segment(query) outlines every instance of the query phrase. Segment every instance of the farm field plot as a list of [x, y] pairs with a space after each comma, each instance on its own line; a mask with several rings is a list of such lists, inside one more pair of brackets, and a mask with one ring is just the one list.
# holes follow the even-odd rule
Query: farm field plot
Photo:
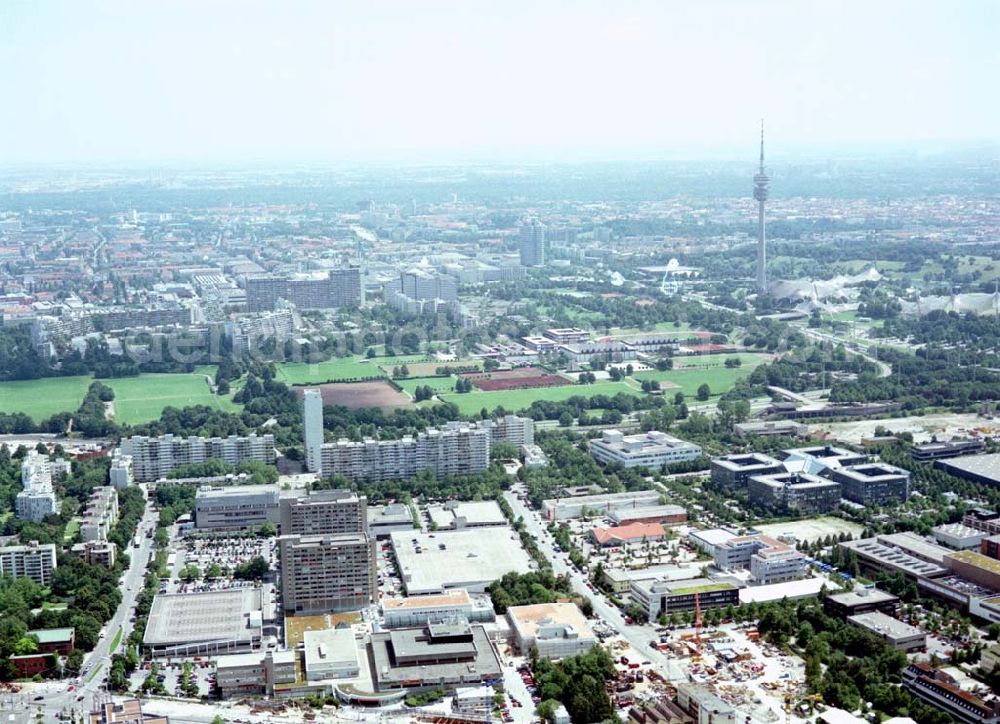
[[92, 379], [86, 376], [75, 376], [71, 377], [58, 377], [29, 380], [8, 381], [0, 383], [0, 413], [22, 413], [28, 415], [36, 423], [61, 412], [72, 412], [78, 409]]
[[544, 387], [554, 387], [572, 384], [570, 380], [562, 376], [549, 373], [544, 370], [533, 367], [525, 367], [512, 370], [476, 373], [463, 375], [472, 381], [473, 385], [483, 391], [492, 391], [511, 390]]
[[422, 386], [428, 386], [436, 392], [448, 392], [453, 391], [456, 379], [455, 377], [423, 377], [421, 378], [411, 378], [394, 380], [394, 382], [411, 395], [415, 395], [416, 388]]
[[574, 384], [558, 387], [537, 388], [489, 392], [479, 391], [441, 395], [442, 400], [456, 404], [462, 414], [473, 414], [485, 407], [489, 411], [501, 405], [509, 411], [518, 411], [529, 407], [535, 400], [562, 401], [574, 396], [592, 397], [599, 395], [613, 396], [619, 393], [642, 396], [642, 391], [623, 382], [600, 382], [595, 384], [583, 385]]
[[[330, 383], [318, 385], [320, 390], [324, 405], [339, 405], [352, 409], [375, 407], [383, 409], [391, 409], [411, 405], [410, 399], [404, 394], [396, 390], [386, 381], [369, 381], [367, 382], [339, 383]], [[295, 393], [301, 398], [304, 388], [295, 388]]]
[[379, 366], [380, 359], [366, 360], [359, 357], [346, 357], [344, 358], [334, 358], [320, 363], [287, 362], [276, 365], [276, 376], [278, 380], [290, 385], [297, 385], [384, 377], [385, 375]]
[[635, 373], [635, 379], [639, 381], [646, 380], [654, 380], [659, 381], [665, 390], [678, 389], [688, 398], [693, 398], [701, 384], [708, 383], [712, 397], [716, 397], [730, 390], [738, 380], [749, 375], [753, 371], [753, 366], [744, 366], [739, 368], [699, 368]]
[[139, 424], [157, 419], [166, 406], [183, 407], [197, 405], [205, 405], [226, 411], [237, 411], [240, 407], [227, 396], [212, 395], [206, 375], [210, 377], [211, 367], [205, 371], [186, 374], [158, 373], [141, 375], [136, 377], [102, 380], [115, 391], [114, 414], [116, 422], [128, 424]]

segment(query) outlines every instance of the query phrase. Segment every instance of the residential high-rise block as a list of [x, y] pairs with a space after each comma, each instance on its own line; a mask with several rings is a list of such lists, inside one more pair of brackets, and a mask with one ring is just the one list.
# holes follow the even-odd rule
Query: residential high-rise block
[[304, 431], [307, 463], [312, 471], [317, 450], [319, 463], [315, 471], [323, 478], [342, 476], [350, 480], [368, 480], [377, 481], [409, 479], [426, 470], [430, 470], [438, 477], [477, 473], [488, 469], [491, 446], [499, 442], [508, 442], [518, 445], [533, 444], [533, 420], [510, 415], [498, 420], [485, 420], [472, 423], [454, 422], [395, 440], [366, 439], [360, 442], [344, 439], [328, 443], [320, 443], [322, 427], [314, 410], [319, 390], [306, 390], [303, 403]]
[[230, 436], [226, 438], [179, 437], [169, 434], [156, 437], [136, 436], [121, 440], [121, 453], [132, 458], [135, 479], [141, 482], [152, 482], [166, 476], [173, 470], [181, 465], [204, 462], [210, 459], [216, 459], [234, 465], [247, 460], [254, 460], [274, 465], [276, 457], [273, 435]]
[[349, 490], [313, 491], [307, 496], [282, 498], [280, 502], [280, 530], [283, 535], [322, 535], [366, 532], [367, 528], [367, 498]]
[[0, 574], [9, 576], [13, 578], [24, 577], [29, 578], [42, 586], [47, 586], [51, 583], [53, 572], [57, 568], [56, 549], [55, 543], [41, 544], [36, 541], [32, 541], [26, 545], [17, 545], [0, 548]]
[[291, 276], [275, 276], [248, 278], [246, 282], [247, 310], [251, 312], [263, 312], [277, 309], [282, 299], [293, 304], [299, 309], [331, 309], [361, 305], [365, 299], [360, 269], [356, 267], [340, 268], [321, 273]]
[[323, 424], [323, 406], [321, 390], [313, 388], [304, 390], [303, 397], [303, 410], [304, 440], [306, 467], [309, 472], [319, 473], [321, 468], [321, 456], [324, 439]]
[[536, 219], [532, 219], [520, 227], [519, 241], [520, 261], [523, 266], [530, 267], [544, 266], [546, 262], [545, 247], [545, 226]]

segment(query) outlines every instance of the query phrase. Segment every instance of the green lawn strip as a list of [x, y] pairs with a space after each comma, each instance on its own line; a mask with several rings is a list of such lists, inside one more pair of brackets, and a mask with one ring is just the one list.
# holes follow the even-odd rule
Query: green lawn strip
[[114, 653], [121, 641], [123, 633], [122, 627], [118, 627], [115, 635], [111, 642], [110, 646], [109, 653]]
[[674, 391], [681, 391], [688, 398], [695, 396], [700, 385], [708, 383], [712, 397], [722, 394], [733, 388], [737, 380], [749, 375], [754, 367], [746, 366], [737, 368], [682, 369], [676, 370], [639, 372], [633, 376], [638, 380], [656, 380], [662, 384], [665, 394], [669, 394]]
[[510, 411], [518, 411], [528, 408], [535, 400], [563, 401], [575, 396], [582, 396], [588, 398], [599, 395], [615, 396], [618, 392], [641, 397], [643, 393], [625, 382], [599, 382], [594, 384], [582, 385], [577, 384], [554, 387], [486, 392], [478, 391], [440, 395], [442, 400], [456, 404], [462, 414], [474, 414], [485, 408], [491, 411], [500, 405]]

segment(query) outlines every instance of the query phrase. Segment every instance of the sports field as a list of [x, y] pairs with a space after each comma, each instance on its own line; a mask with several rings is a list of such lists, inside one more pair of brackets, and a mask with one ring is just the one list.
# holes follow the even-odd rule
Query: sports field
[[344, 358], [335, 358], [319, 363], [287, 362], [276, 365], [277, 379], [290, 385], [298, 385], [380, 377], [386, 376], [379, 367], [382, 361], [378, 358], [369, 360], [359, 357], [346, 357]]
[[442, 400], [456, 404], [462, 414], [471, 414], [479, 412], [483, 407], [491, 411], [500, 405], [509, 411], [517, 411], [527, 408], [536, 400], [563, 401], [574, 396], [592, 397], [598, 395], [606, 395], [613, 396], [619, 393], [642, 396], [642, 391], [623, 382], [599, 382], [594, 384], [584, 385], [575, 384], [559, 387], [537, 388], [491, 392], [478, 391], [441, 395]]
[[686, 397], [691, 398], [695, 396], [699, 387], [706, 382], [709, 386], [712, 397], [716, 397], [730, 390], [738, 380], [749, 375], [755, 367], [747, 364], [741, 367], [732, 369], [723, 367], [680, 369], [661, 371], [640, 372], [635, 374], [635, 379], [639, 381], [646, 380], [654, 380], [659, 381], [668, 397], [672, 391], [682, 391]]
[[29, 415], [36, 424], [55, 414], [74, 411], [78, 409], [92, 379], [84, 376], [57, 377], [34, 380], [10, 381], [0, 383], [0, 412], [9, 413], [19, 412]]
[[206, 405], [227, 411], [236, 411], [240, 407], [228, 397], [219, 397], [212, 394], [206, 377], [214, 368], [205, 368], [205, 372], [193, 372], [189, 374], [149, 373], [134, 377], [102, 380], [115, 391], [114, 408], [114, 418], [119, 423], [138, 424], [157, 419], [166, 406], [183, 407], [197, 405]]

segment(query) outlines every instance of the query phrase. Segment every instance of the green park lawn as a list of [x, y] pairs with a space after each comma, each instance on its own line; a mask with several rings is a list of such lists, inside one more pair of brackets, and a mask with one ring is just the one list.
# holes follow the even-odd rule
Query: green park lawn
[[727, 368], [723, 367], [680, 369], [661, 371], [638, 372], [634, 376], [636, 380], [655, 380], [660, 382], [663, 387], [665, 396], [669, 399], [674, 391], [682, 391], [689, 401], [693, 399], [701, 385], [708, 383], [712, 397], [716, 397], [730, 390], [738, 380], [749, 375], [754, 370], [754, 365], [745, 365], [738, 368]]
[[[211, 393], [208, 380], [214, 376], [215, 367], [204, 366], [191, 373], [147, 373], [133, 377], [100, 380], [115, 391], [115, 419], [120, 423], [137, 424], [157, 419], [166, 406], [180, 407], [199, 404], [214, 406], [224, 410], [238, 410], [239, 406], [228, 397], [217, 397]], [[93, 378], [84, 376], [47, 378], [27, 381], [12, 381], [0, 383], [0, 412], [22, 412], [28, 415], [37, 423], [54, 414], [77, 411]]]
[[347, 357], [343, 358], [335, 358], [319, 363], [287, 362], [276, 365], [277, 379], [290, 385], [319, 384], [319, 383], [371, 378], [385, 376], [379, 366], [385, 358], [376, 358], [368, 361], [361, 357]]
[[133, 377], [104, 380], [115, 392], [114, 406], [116, 422], [128, 424], [139, 424], [158, 419], [164, 408], [169, 406], [182, 407], [197, 405], [207, 405], [226, 411], [237, 411], [240, 407], [228, 397], [220, 397], [212, 394], [207, 377], [211, 378], [212, 367], [201, 371], [187, 374], [165, 373], [148, 373]]
[[622, 393], [638, 396], [643, 395], [641, 391], [624, 382], [600, 382], [583, 386], [576, 384], [557, 387], [548, 387], [489, 392], [477, 391], [466, 393], [445, 394], [440, 396], [442, 400], [456, 404], [462, 414], [474, 414], [485, 408], [491, 411], [500, 405], [509, 411], [518, 411], [528, 408], [535, 400], [562, 401], [574, 396], [592, 397], [598, 395], [607, 395], [611, 396]]
[[416, 388], [422, 386], [429, 386], [435, 393], [442, 392], [452, 392], [457, 378], [451, 376], [447, 377], [435, 377], [411, 378], [394, 380], [394, 382], [411, 395], [415, 395]]
[[768, 362], [772, 356], [766, 354], [747, 352], [707, 355], [679, 356], [673, 358], [674, 369], [713, 368], [725, 367], [726, 359], [738, 358], [741, 362], [742, 366], [752, 368], [760, 364]]
[[21, 412], [28, 415], [37, 423], [55, 414], [78, 409], [92, 380], [84, 375], [72, 377], [58, 377], [29, 380], [9, 381], [0, 383], [0, 412], [7, 413]]

